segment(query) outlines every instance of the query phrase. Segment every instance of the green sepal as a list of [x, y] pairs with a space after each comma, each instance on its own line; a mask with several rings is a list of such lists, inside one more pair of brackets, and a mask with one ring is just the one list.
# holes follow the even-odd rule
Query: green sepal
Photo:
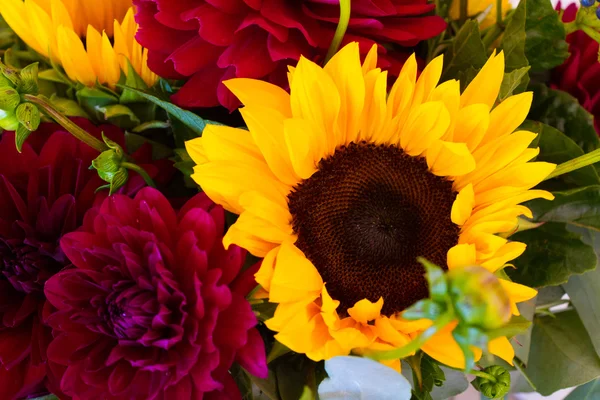
[[428, 282], [430, 294], [431, 299], [436, 302], [445, 303], [448, 298], [448, 286], [446, 276], [443, 270], [439, 267], [434, 264], [423, 258], [418, 258], [418, 260], [424, 267], [426, 271], [426, 278]]
[[486, 368], [482, 371], [496, 379], [495, 382], [493, 380], [478, 376], [472, 383], [473, 387], [483, 394], [485, 396], [491, 399], [499, 399], [504, 397], [509, 392], [511, 383], [511, 377], [508, 371], [504, 368], [498, 365], [494, 365]]
[[76, 101], [69, 99], [60, 97], [53, 93], [49, 100], [60, 112], [69, 117], [82, 117], [87, 119], [91, 119], [89, 115]]
[[20, 93], [24, 93], [36, 95], [39, 89], [38, 84], [38, 73], [39, 63], [36, 62], [27, 66], [20, 71], [21, 81], [17, 87]]
[[31, 133], [31, 131], [22, 125], [19, 125], [16, 130], [15, 137], [15, 142], [16, 148], [19, 153], [21, 153], [22, 149], [22, 147], [25, 141]]
[[0, 62], [0, 72], [4, 77], [10, 81], [12, 87], [18, 87], [21, 81], [21, 78], [18, 70], [11, 68]]
[[402, 317], [407, 320], [413, 320], [426, 319], [435, 320], [447, 310], [444, 306], [429, 299], [425, 299], [417, 302], [402, 312]]
[[515, 336], [524, 332], [531, 326], [531, 322], [521, 315], [517, 316], [513, 315], [510, 321], [505, 325], [499, 328], [492, 330], [486, 332], [489, 340], [500, 337], [505, 337], [509, 338]]
[[0, 110], [0, 127], [4, 130], [12, 131], [16, 130], [19, 124], [19, 122], [14, 112], [6, 112], [2, 110]]
[[120, 168], [113, 176], [112, 181], [111, 179], [110, 186], [109, 195], [111, 195], [121, 188], [127, 181], [128, 177], [128, 173], [127, 169], [123, 168]]
[[16, 112], [16, 116], [20, 124], [32, 132], [36, 130], [39, 126], [41, 117], [38, 107], [31, 103], [22, 103], [17, 107]]
[[0, 90], [0, 109], [7, 112], [11, 112], [15, 110], [20, 103], [21, 99], [19, 93], [14, 89], [9, 87], [5, 87]]
[[484, 332], [475, 327], [471, 327], [460, 324], [453, 330], [452, 335], [463, 352], [465, 359], [465, 371], [470, 371], [475, 365], [474, 353], [470, 347], [474, 346], [481, 349], [487, 349], [488, 339]]

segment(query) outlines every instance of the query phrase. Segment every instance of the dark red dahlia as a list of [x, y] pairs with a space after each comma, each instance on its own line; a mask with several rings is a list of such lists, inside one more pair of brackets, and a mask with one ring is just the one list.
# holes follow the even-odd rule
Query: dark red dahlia
[[[333, 37], [339, 17], [339, 1], [330, 0], [132, 0], [138, 9], [136, 19], [140, 26], [136, 37], [143, 46], [149, 49], [149, 67], [164, 78], [190, 78], [172, 100], [183, 107], [212, 107], [220, 104], [232, 110], [239, 104], [236, 98], [221, 84], [222, 80], [237, 77], [263, 79], [283, 87], [287, 86], [286, 72], [288, 64], [295, 64], [301, 55], [319, 61], [323, 59]], [[413, 46], [422, 40], [436, 36], [445, 29], [445, 22], [440, 17], [429, 15], [435, 6], [426, 0], [353, 0], [351, 20], [344, 41], [359, 41], [362, 54], [366, 54], [373, 44], [379, 44], [380, 67], [388, 69], [395, 75], [406, 57], [405, 53], [387, 49], [392, 45]]]
[[75, 267], [58, 273], [47, 282], [45, 292], [50, 302], [57, 310], [46, 319], [53, 329], [54, 339], [49, 346], [48, 355], [52, 371], [61, 378], [60, 388], [66, 395], [76, 399], [138, 399], [142, 400], [165, 399], [240, 399], [239, 391], [228, 371], [235, 360], [252, 373], [264, 377], [267, 373], [263, 342], [255, 326], [257, 321], [245, 296], [248, 286], [244, 280], [253, 279], [251, 274], [240, 275], [246, 252], [233, 245], [226, 251], [221, 243], [224, 230], [224, 211], [202, 194], [190, 199], [177, 214], [163, 195], [155, 189], [144, 188], [132, 199], [126, 196], [114, 195], [86, 214], [82, 229], [64, 236], [60, 245]]
[[[38, 130], [29, 137], [20, 154], [16, 151], [14, 133], [5, 132], [0, 138], [0, 399], [7, 400], [21, 398], [46, 391], [45, 387], [46, 371], [46, 349], [51, 337], [49, 328], [44, 326], [43, 315], [47, 309], [46, 299], [43, 292], [46, 281], [52, 276], [70, 263], [58, 244], [63, 235], [78, 228], [82, 222], [84, 213], [96, 203], [100, 203], [106, 195], [106, 191], [95, 194], [95, 190], [103, 184], [96, 172], [88, 169], [97, 152], [74, 138], [56, 124], [42, 124]], [[123, 133], [117, 128], [110, 126], [95, 127], [86, 120], [78, 118], [77, 123], [90, 132], [99, 136], [101, 129], [115, 141], [123, 142]], [[141, 177], [132, 175], [132, 179], [122, 190], [127, 193], [134, 193], [145, 185]], [[146, 157], [147, 149], [142, 149], [134, 158], [141, 163], [151, 161]], [[152, 176], [157, 176], [158, 166], [144, 164]]]
[[[577, 31], [567, 36], [567, 41], [569, 45], [570, 56], [564, 64], [553, 71], [552, 80], [552, 87], [568, 92], [579, 100], [580, 104], [589, 112], [594, 116], [594, 120], [596, 132], [600, 135], [600, 62], [598, 62], [599, 44], [582, 31]], [[565, 9], [563, 21], [568, 22], [573, 21], [576, 16], [578, 8], [576, 4], [571, 4]]]

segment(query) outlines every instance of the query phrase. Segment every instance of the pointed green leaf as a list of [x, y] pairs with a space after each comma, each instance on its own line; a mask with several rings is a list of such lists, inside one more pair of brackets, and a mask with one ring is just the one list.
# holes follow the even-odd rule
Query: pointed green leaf
[[597, 379], [580, 386], [568, 395], [564, 400], [593, 400], [600, 399], [600, 379]]
[[555, 198], [553, 201], [538, 201], [527, 203], [534, 214], [535, 221], [552, 222], [561, 222], [573, 224], [581, 227], [585, 227], [600, 231], [600, 185], [589, 186], [560, 192], [554, 192]]
[[531, 67], [527, 66], [512, 71], [504, 74], [503, 82], [502, 82], [499, 94], [499, 101], [503, 101], [510, 96], [523, 92], [526, 88], [529, 81], [528, 71]]
[[460, 72], [472, 68], [476, 70], [482, 68], [488, 57], [483, 43], [481, 39], [479, 28], [479, 24], [473, 20], [468, 20], [462, 27], [454, 39], [450, 48], [444, 55], [444, 62], [445, 68], [443, 74], [443, 80], [454, 79], [458, 78]]
[[502, 38], [501, 48], [504, 52], [506, 71], [513, 71], [527, 67], [529, 63], [525, 54], [526, 30], [526, 1], [521, 1], [510, 18]]
[[[148, 86], [140, 76], [135, 70], [129, 60], [127, 60], [128, 68], [127, 76], [125, 82], [125, 86], [141, 90], [147, 90]], [[120, 103], [125, 104], [139, 102], [143, 102], [145, 98], [134, 92], [128, 89], [124, 89], [120, 97]]]
[[39, 127], [40, 121], [40, 113], [38, 107], [31, 103], [23, 103], [18, 106], [16, 110], [16, 116], [20, 123], [26, 128], [30, 131], [35, 131]]
[[16, 147], [19, 153], [21, 153], [22, 149], [22, 147], [25, 141], [31, 133], [31, 131], [26, 128], [22, 125], [19, 125], [16, 131], [15, 136], [15, 141]]

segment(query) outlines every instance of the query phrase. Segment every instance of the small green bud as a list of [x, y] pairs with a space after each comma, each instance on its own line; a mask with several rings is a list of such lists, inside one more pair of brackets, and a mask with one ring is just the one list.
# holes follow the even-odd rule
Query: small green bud
[[5, 111], [10, 112], [14, 111], [21, 101], [20, 95], [14, 88], [5, 87], [0, 89], [0, 109]]
[[489, 379], [482, 377], [477, 377], [472, 383], [473, 386], [485, 396], [491, 399], [498, 399], [503, 397], [510, 391], [511, 379], [509, 372], [504, 368], [500, 366], [491, 366], [484, 369], [483, 372], [491, 376], [494, 379]]
[[37, 95], [38, 91], [38, 64], [37, 62], [27, 66], [20, 71], [21, 82], [18, 86], [19, 92], [24, 93]]
[[124, 161], [125, 155], [120, 145], [109, 139], [102, 133], [102, 138], [109, 148], [110, 149], [101, 153], [96, 159], [92, 161], [92, 168], [96, 169], [100, 178], [109, 184], [110, 194], [115, 192], [127, 182], [128, 176], [128, 170], [120, 165]]
[[11, 131], [15, 131], [19, 125], [19, 122], [14, 112], [6, 112], [2, 110], [0, 110], [0, 127], [4, 130]]
[[456, 311], [460, 319], [467, 324], [486, 330], [496, 329], [504, 325], [510, 320], [511, 312], [509, 299], [498, 278], [483, 267], [474, 266], [451, 270], [448, 274], [450, 295]]
[[30, 131], [35, 131], [39, 127], [40, 121], [40, 113], [38, 109], [34, 104], [30, 103], [22, 103], [17, 107], [16, 112], [16, 116], [20, 123], [26, 128]]

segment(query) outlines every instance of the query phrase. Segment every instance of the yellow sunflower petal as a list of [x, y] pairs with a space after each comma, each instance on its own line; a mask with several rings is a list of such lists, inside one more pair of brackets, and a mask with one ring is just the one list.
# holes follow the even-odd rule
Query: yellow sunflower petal
[[415, 106], [427, 101], [434, 90], [435, 90], [441, 76], [443, 67], [443, 56], [438, 56], [429, 63], [422, 72], [417, 81], [413, 99], [413, 105]]
[[523, 123], [529, 112], [533, 98], [533, 92], [525, 92], [509, 97], [492, 110], [490, 117], [490, 127], [482, 143], [510, 134]]
[[202, 155], [212, 161], [221, 161], [234, 160], [252, 162], [257, 162], [264, 161], [264, 157], [255, 143], [249, 131], [225, 126], [209, 125], [204, 129], [202, 137], [186, 142], [186, 147], [191, 158], [198, 164], [203, 162], [197, 157], [198, 153], [196, 145], [201, 143], [203, 148]]
[[475, 196], [473, 187], [470, 183], [462, 189], [458, 194], [453, 204], [451, 212], [451, 218], [452, 222], [460, 226], [464, 224], [468, 219], [471, 215], [473, 209]]
[[411, 340], [409, 335], [401, 332], [395, 328], [388, 317], [382, 316], [375, 320], [375, 325], [376, 333], [379, 339], [389, 343], [394, 347], [400, 347], [406, 345]]
[[511, 302], [511, 310], [514, 315], [520, 315], [515, 303], [518, 303], [529, 300], [537, 295], [537, 290], [533, 289], [529, 287], [506, 280], [500, 278], [500, 282], [507, 293]]
[[457, 176], [464, 175], [472, 171], [476, 168], [476, 161], [465, 143], [457, 143], [440, 140], [432, 143], [426, 153], [426, 160], [431, 172], [436, 175], [441, 176]]
[[326, 145], [323, 133], [309, 121], [302, 119], [293, 118], [284, 120], [284, 133], [285, 141], [290, 158], [291, 164], [296, 175], [302, 179], [308, 179], [317, 169], [317, 164], [325, 150]]
[[369, 321], [375, 320], [376, 318], [380, 316], [381, 310], [383, 306], [384, 301], [381, 296], [378, 301], [374, 303], [367, 299], [363, 299], [355, 303], [355, 305], [347, 310], [348, 314], [357, 322], [365, 324]]
[[242, 225], [240, 230], [240, 225], [233, 224], [228, 230], [223, 239], [223, 244], [226, 249], [228, 249], [230, 245], [234, 244], [247, 250], [248, 252], [257, 257], [264, 257], [271, 251], [279, 246], [279, 244], [272, 241], [267, 241], [262, 237], [256, 236], [251, 233], [249, 233], [247, 227]]
[[297, 301], [307, 299], [314, 299], [320, 296], [323, 285], [323, 281], [319, 273], [315, 267], [297, 247], [289, 242], [284, 242], [279, 251], [272, 280], [271, 279], [270, 301], [278, 303]]
[[446, 131], [450, 123], [450, 116], [442, 102], [428, 102], [415, 108], [408, 118], [406, 125], [400, 135], [400, 144], [406, 153], [412, 156], [419, 156], [432, 145], [435, 141], [439, 140]]
[[464, 107], [475, 104], [485, 104], [491, 109], [494, 105], [497, 98], [504, 75], [505, 62], [503, 51], [496, 55], [495, 51], [488, 60], [482, 69], [470, 83], [461, 96], [461, 105]]
[[277, 110], [283, 115], [288, 118], [292, 116], [290, 105], [290, 95], [284, 90], [277, 86], [260, 80], [243, 78], [237, 78], [224, 81], [222, 82], [245, 106], [253, 105], [257, 105]]
[[362, 66], [363, 74], [366, 76], [369, 72], [377, 67], [378, 56], [377, 51], [377, 44], [373, 44], [370, 49], [366, 56]]
[[456, 324], [452, 324], [437, 333], [423, 345], [421, 349], [427, 354], [438, 361], [453, 368], [463, 369], [465, 365], [465, 360], [463, 352], [454, 338], [453, 338], [451, 333], [455, 325]]
[[274, 271], [277, 256], [279, 251], [279, 247], [276, 247], [267, 253], [263, 260], [259, 269], [255, 274], [255, 279], [258, 284], [262, 286], [266, 291], [270, 291], [270, 286]]
[[363, 110], [362, 123], [357, 141], [370, 141], [374, 138], [381, 135], [383, 129], [386, 123], [386, 118], [387, 108], [386, 104], [387, 94], [387, 71], [381, 72], [378, 68], [370, 71], [365, 77], [366, 96]]
[[458, 114], [457, 114], [453, 140], [456, 142], [466, 143], [469, 150], [472, 151], [477, 147], [485, 135], [488, 129], [490, 120], [489, 114], [490, 108], [485, 104], [473, 104], [459, 110]]
[[447, 256], [447, 264], [449, 269], [459, 268], [474, 265], [476, 264], [476, 256], [477, 254], [475, 245], [471, 244], [459, 244], [449, 249]]
[[507, 362], [511, 365], [514, 365], [513, 361], [515, 354], [514, 349], [511, 344], [509, 340], [505, 337], [498, 337], [498, 338], [491, 340], [488, 345], [488, 349], [492, 354], [496, 355], [501, 358]]

